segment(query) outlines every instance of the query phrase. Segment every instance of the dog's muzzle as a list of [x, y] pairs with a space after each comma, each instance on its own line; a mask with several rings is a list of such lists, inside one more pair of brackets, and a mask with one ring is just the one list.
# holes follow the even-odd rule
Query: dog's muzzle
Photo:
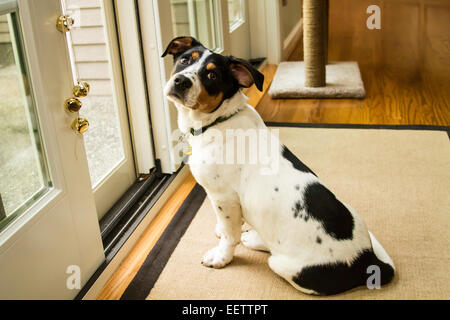
[[177, 97], [179, 100], [184, 101], [186, 94], [192, 86], [193, 84], [191, 80], [183, 75], [176, 75], [173, 81], [173, 85], [169, 92], [169, 96], [170, 95]]

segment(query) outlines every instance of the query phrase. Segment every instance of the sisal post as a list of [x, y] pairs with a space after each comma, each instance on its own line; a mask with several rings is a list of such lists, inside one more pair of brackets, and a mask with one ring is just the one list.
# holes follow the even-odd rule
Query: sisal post
[[326, 73], [324, 36], [325, 30], [324, 25], [326, 4], [326, 0], [304, 0], [303, 5], [304, 33], [304, 51], [305, 73], [305, 87], [322, 87], [326, 86]]

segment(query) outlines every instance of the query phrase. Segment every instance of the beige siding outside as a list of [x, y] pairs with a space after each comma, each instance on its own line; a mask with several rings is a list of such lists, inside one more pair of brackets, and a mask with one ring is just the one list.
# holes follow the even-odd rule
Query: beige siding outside
[[0, 44], [3, 43], [9, 43], [11, 42], [10, 38], [8, 22], [7, 23], [7, 18], [4, 14], [3, 16], [0, 16]]
[[113, 86], [110, 68], [110, 64], [104, 24], [104, 19], [100, 0], [65, 0], [66, 4], [68, 10], [75, 19], [75, 26], [71, 31], [72, 45], [75, 61], [74, 61], [78, 75], [79, 80], [87, 81], [91, 86], [91, 95], [96, 96], [109, 96], [113, 94], [112, 90]]

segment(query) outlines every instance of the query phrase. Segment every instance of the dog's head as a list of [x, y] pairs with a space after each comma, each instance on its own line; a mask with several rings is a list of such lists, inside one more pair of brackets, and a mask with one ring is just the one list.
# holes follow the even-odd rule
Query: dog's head
[[215, 53], [207, 49], [199, 42], [194, 38], [185, 36], [173, 39], [162, 56], [163, 58], [168, 54], [173, 55], [175, 65], [173, 73], [165, 88], [165, 94], [171, 100], [187, 108], [206, 113], [210, 113], [216, 110], [221, 106], [222, 102], [232, 97], [238, 92], [241, 87], [247, 88], [255, 84], [260, 91], [262, 91], [264, 76], [249, 63], [247, 61], [229, 56], [223, 56]]

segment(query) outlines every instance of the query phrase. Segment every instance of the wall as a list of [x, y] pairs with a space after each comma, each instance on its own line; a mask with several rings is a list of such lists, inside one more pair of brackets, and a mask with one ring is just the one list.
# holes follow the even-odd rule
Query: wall
[[[280, 9], [281, 31], [282, 41], [285, 40], [295, 26], [302, 17], [302, 0], [280, 0]], [[283, 6], [283, 3], [286, 3], [286, 6]]]
[[9, 27], [6, 14], [2, 16], [0, 16], [0, 65], [2, 64], [9, 65], [14, 63], [14, 58], [13, 53], [10, 36], [9, 29]]
[[6, 15], [2, 15], [4, 16], [0, 16], [0, 44], [3, 43], [10, 43], [10, 40], [9, 29]]

